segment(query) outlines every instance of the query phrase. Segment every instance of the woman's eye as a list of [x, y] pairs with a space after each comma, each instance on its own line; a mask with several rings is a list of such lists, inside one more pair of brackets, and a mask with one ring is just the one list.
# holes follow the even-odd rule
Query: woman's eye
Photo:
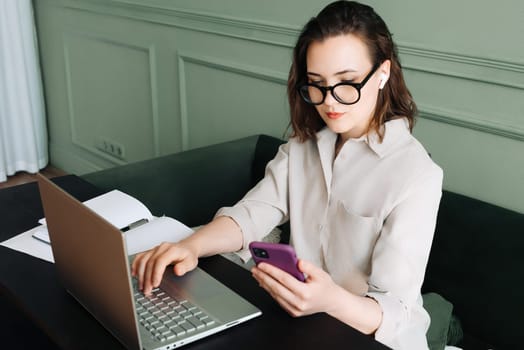
[[344, 80], [340, 81], [340, 83], [353, 84], [356, 82], [352, 79], [353, 80]]
[[320, 85], [321, 85], [325, 82], [321, 80], [311, 80], [310, 79], [309, 84]]

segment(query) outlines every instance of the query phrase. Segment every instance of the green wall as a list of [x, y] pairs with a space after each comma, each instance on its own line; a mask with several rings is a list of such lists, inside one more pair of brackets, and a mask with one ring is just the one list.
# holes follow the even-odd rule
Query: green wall
[[[48, 113], [51, 163], [68, 171], [79, 174], [258, 133], [283, 137], [288, 121], [285, 86], [291, 51], [301, 26], [330, 1], [156, 0], [34, 0]], [[517, 0], [493, 2], [455, 1], [424, 2], [413, 0], [385, 1], [364, 1], [374, 7], [388, 24], [398, 45], [407, 80], [421, 111], [415, 134], [445, 171], [445, 188], [524, 213], [524, 47], [521, 42], [524, 35], [524, 2]]]

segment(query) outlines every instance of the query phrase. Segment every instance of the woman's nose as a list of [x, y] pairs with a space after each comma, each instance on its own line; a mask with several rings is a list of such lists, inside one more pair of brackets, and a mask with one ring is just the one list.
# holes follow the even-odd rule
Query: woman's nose
[[326, 92], [326, 96], [324, 102], [325, 105], [330, 106], [335, 104], [339, 102], [334, 98], [333, 94], [333, 90], [330, 90]]

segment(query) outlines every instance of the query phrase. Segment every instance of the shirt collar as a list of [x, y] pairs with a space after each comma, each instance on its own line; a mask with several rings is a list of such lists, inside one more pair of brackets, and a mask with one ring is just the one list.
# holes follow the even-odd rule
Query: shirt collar
[[[382, 158], [390, 153], [400, 145], [405, 143], [410, 137], [409, 124], [407, 118], [400, 118], [388, 121], [381, 127], [384, 128], [384, 137], [382, 142], [380, 142], [379, 135], [374, 131], [355, 139], [350, 139], [345, 142], [363, 142], [367, 144], [372, 151]], [[324, 147], [326, 143], [334, 148], [335, 143], [337, 138], [337, 134], [331, 131], [329, 128], [325, 127], [317, 133], [317, 138], [319, 145], [323, 143]]]

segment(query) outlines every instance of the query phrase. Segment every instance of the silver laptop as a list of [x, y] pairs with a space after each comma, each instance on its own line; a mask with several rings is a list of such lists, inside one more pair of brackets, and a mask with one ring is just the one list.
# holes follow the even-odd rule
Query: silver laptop
[[69, 293], [75, 298], [128, 349], [172, 349], [215, 333], [260, 315], [261, 311], [202, 270], [198, 268], [181, 277], [175, 276], [171, 268], [166, 269], [160, 288], [154, 290], [153, 295], [145, 296], [136, 289], [137, 281], [130, 276], [130, 261], [127, 255], [124, 237], [122, 232], [74, 198], [39, 174], [38, 180], [42, 202], [49, 232], [56, 267], [62, 282]]

